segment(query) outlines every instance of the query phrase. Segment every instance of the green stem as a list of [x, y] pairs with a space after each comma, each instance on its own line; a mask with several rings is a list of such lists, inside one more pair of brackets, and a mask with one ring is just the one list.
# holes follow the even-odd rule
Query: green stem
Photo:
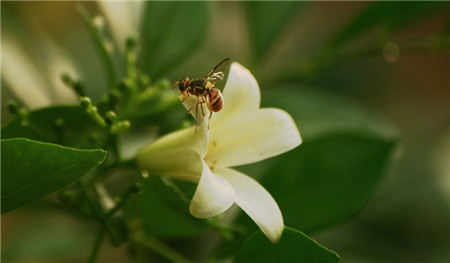
[[133, 237], [134, 242], [135, 242], [148, 248], [156, 252], [170, 260], [177, 263], [192, 263], [192, 261], [188, 259], [184, 256], [172, 248], [168, 246], [164, 243], [157, 239], [152, 237], [141, 235], [143, 234], [138, 234]]
[[190, 200], [184, 193], [176, 184], [172, 179], [173, 178], [166, 177], [162, 177], [161, 180], [167, 187], [171, 188], [172, 191], [179, 196], [181, 200], [187, 204], [190, 204], [191, 201]]
[[132, 184], [123, 194], [122, 196], [114, 207], [109, 211], [108, 211], [104, 217], [106, 219], [108, 219], [115, 215], [123, 206], [126, 202], [129, 197], [132, 193], [136, 192], [136, 185], [134, 184]]
[[[338, 55], [333, 51], [319, 53], [319, 55], [308, 62], [288, 67], [290, 68], [285, 68], [267, 78], [262, 77], [260, 81], [261, 85], [269, 86], [275, 83], [284, 82], [307, 81], [313, 78], [322, 70], [327, 67], [346, 64], [363, 59], [375, 56], [382, 56], [383, 46], [384, 42], [380, 43], [376, 43], [350, 53]], [[402, 53], [406, 52], [410, 53], [415, 52], [437, 52], [448, 49], [449, 44], [444, 41], [446, 40], [429, 38], [422, 41], [416, 42], [397, 43], [399, 49]]]
[[105, 176], [111, 172], [115, 170], [121, 170], [119, 169], [138, 171], [138, 169], [136, 166], [135, 160], [131, 158], [131, 160], [116, 162], [118, 163], [114, 163], [104, 166], [100, 167], [98, 173], [96, 173], [87, 180], [86, 181], [85, 185], [91, 185], [98, 179]]
[[102, 32], [101, 27], [103, 25], [96, 25], [95, 18], [93, 19], [86, 8], [81, 5], [77, 7], [77, 10], [92, 36], [102, 58], [102, 61], [105, 67], [107, 83], [110, 90], [113, 88], [116, 82], [114, 64], [111, 55], [112, 42], [107, 40]]
[[101, 224], [101, 226], [95, 242], [94, 247], [91, 253], [89, 260], [90, 263], [94, 263], [96, 260], [98, 253], [100, 249], [105, 232], [105, 225], [103, 224]]
[[103, 213], [101, 208], [98, 204], [98, 203], [94, 201], [94, 199], [91, 194], [83, 183], [79, 180], [77, 182], [79, 185], [88, 202], [88, 203], [93, 215], [98, 218], [101, 218]]

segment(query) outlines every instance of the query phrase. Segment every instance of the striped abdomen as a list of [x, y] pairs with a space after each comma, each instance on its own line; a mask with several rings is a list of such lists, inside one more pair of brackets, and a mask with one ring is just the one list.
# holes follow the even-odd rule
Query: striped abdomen
[[221, 110], [223, 106], [223, 98], [222, 94], [219, 89], [213, 88], [208, 92], [209, 107], [208, 108], [213, 112], [217, 112]]

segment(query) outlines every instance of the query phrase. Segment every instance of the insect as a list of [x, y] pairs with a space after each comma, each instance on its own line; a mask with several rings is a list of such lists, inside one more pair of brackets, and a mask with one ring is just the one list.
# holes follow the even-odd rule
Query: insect
[[[231, 60], [230, 58], [226, 58], [217, 65], [211, 69], [205, 77], [191, 80], [187, 76], [178, 81], [174, 84], [173, 89], [178, 86], [179, 91], [186, 97], [181, 102], [187, 99], [190, 95], [196, 96], [195, 113], [196, 121], [197, 119], [196, 128], [199, 124], [200, 117], [198, 119], [199, 109], [200, 106], [202, 116], [205, 116], [204, 110], [201, 104], [205, 103], [210, 112], [208, 120], [208, 130], [209, 128], [209, 122], [211, 118], [213, 112], [217, 112], [221, 110], [223, 106], [224, 102], [223, 96], [221, 92], [218, 88], [215, 88], [216, 80], [223, 80], [225, 76], [225, 72], [229, 65]], [[192, 108], [188, 109], [188, 114], [192, 109]]]

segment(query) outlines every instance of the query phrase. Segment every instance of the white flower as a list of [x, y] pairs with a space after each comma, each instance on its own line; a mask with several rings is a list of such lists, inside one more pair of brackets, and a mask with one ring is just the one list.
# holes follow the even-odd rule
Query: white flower
[[72, 77], [77, 78], [79, 74], [77, 70], [63, 50], [58, 48], [50, 39], [42, 40], [45, 44], [46, 56], [46, 63], [42, 63], [34, 64], [32, 56], [27, 53], [25, 44], [16, 38], [6, 29], [7, 37], [2, 38], [2, 79], [7, 85], [9, 91], [13, 97], [21, 102], [30, 109], [35, 109], [51, 105], [77, 103], [78, 99], [74, 91], [64, 85], [61, 79], [61, 73], [69, 73]]
[[145, 1], [141, 0], [135, 1], [102, 1], [96, 2], [110, 25], [110, 29], [117, 44], [121, 53], [125, 53], [125, 43], [127, 38], [131, 36], [136, 37], [139, 32], [143, 15]]
[[[271, 108], [260, 109], [260, 91], [256, 80], [246, 68], [235, 62], [231, 66], [228, 80], [224, 89], [224, 105], [222, 110], [213, 114], [208, 131], [207, 125], [209, 113], [206, 106], [202, 104], [204, 113], [198, 131], [193, 127], [172, 133], [165, 136], [140, 151], [137, 156], [137, 161], [140, 167], [147, 169], [152, 175], [173, 177], [199, 183], [190, 204], [190, 211], [193, 216], [200, 218], [209, 218], [223, 213], [235, 203], [245, 211], [254, 221], [268, 238], [274, 243], [280, 239], [284, 226], [283, 219], [277, 204], [270, 194], [254, 179], [229, 167], [254, 163], [290, 150], [298, 146], [302, 141], [298, 130], [289, 114], [279, 109]], [[195, 97], [191, 96], [182, 103], [187, 109], [195, 105]], [[195, 110], [190, 111], [194, 115]]]

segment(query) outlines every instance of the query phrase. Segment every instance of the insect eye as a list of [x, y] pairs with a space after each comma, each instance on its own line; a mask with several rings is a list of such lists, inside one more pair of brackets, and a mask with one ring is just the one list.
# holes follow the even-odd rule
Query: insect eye
[[189, 78], [187, 77], [185, 77], [180, 81], [179, 86], [179, 90], [183, 92], [188, 88], [189, 84]]
[[186, 84], [185, 86], [186, 82], [183, 81], [179, 83], [179, 90], [183, 92], [186, 90]]

